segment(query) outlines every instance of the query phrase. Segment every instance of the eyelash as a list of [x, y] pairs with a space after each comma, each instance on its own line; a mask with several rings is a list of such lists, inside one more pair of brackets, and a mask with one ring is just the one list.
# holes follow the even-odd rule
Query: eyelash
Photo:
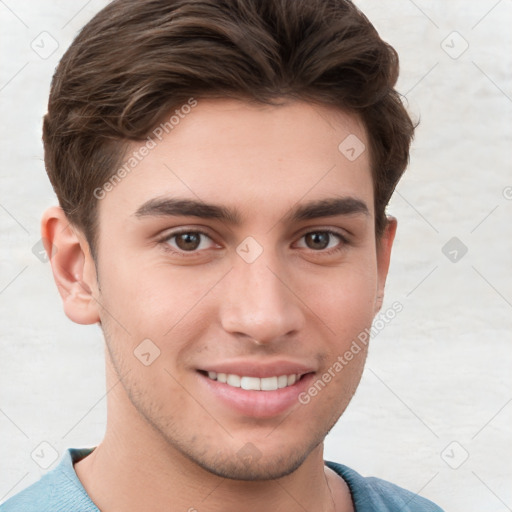
[[[164, 250], [183, 257], [191, 257], [198, 254], [200, 251], [189, 251], [177, 250], [169, 245], [169, 241], [182, 234], [198, 234], [206, 237], [213, 241], [211, 236], [204, 231], [197, 229], [183, 229], [166, 234], [166, 235], [157, 241], [161, 244]], [[344, 247], [350, 243], [348, 239], [340, 233], [336, 231], [328, 229], [316, 229], [318, 230], [307, 231], [300, 236], [299, 240], [312, 233], [326, 233], [339, 239], [341, 241], [334, 248], [315, 251], [316, 250], [310, 249], [313, 253], [317, 253], [327, 255], [331, 255], [341, 251]]]
[[165, 236], [158, 240], [158, 243], [167, 251], [180, 256], [189, 257], [197, 255], [199, 251], [188, 251], [178, 250], [170, 246], [169, 242], [176, 237], [183, 234], [198, 234], [208, 238], [212, 240], [212, 238], [209, 234], [204, 231], [197, 229], [182, 229], [165, 235]]
[[309, 234], [316, 233], [326, 233], [334, 237], [339, 239], [339, 243], [334, 247], [330, 249], [317, 250], [309, 249], [314, 253], [325, 255], [332, 255], [337, 253], [343, 250], [349, 244], [349, 240], [345, 236], [338, 232], [330, 229], [318, 229], [316, 230], [308, 231], [304, 233], [300, 236], [299, 240], [302, 239]]

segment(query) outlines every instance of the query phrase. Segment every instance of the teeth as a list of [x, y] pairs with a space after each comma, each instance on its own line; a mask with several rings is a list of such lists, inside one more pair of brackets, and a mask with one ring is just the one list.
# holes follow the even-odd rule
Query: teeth
[[278, 377], [270, 377], [268, 378], [261, 378], [261, 390], [267, 391], [271, 391], [276, 390], [278, 389], [277, 378]]
[[240, 382], [240, 386], [242, 389], [249, 390], [261, 390], [261, 379], [260, 379], [256, 377], [247, 377], [245, 376], [241, 378]]
[[277, 384], [279, 389], [286, 387], [287, 387], [288, 383], [288, 376], [284, 375], [277, 377]]
[[232, 374], [228, 374], [227, 377], [227, 384], [234, 387], [240, 387], [241, 385], [241, 378], [237, 375]]
[[213, 380], [217, 380], [218, 382], [225, 383], [233, 387], [241, 388], [245, 390], [272, 391], [290, 386], [299, 380], [300, 376], [296, 374], [276, 376], [262, 378], [245, 376], [241, 376], [234, 374], [216, 373], [218, 372], [208, 371], [208, 377]]

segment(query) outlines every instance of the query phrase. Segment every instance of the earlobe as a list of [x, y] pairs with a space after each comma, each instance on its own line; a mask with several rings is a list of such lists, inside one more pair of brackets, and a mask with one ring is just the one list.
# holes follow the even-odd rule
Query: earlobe
[[73, 322], [81, 324], [92, 324], [100, 321], [98, 304], [94, 297], [97, 292], [95, 264], [90, 252], [88, 243], [83, 235], [70, 224], [63, 210], [59, 207], [51, 207], [44, 212], [41, 222], [41, 234], [50, 261], [55, 282], [62, 299], [65, 313]]
[[377, 263], [378, 283], [374, 314], [377, 314], [381, 309], [384, 298], [384, 293], [385, 285], [389, 268], [391, 253], [397, 227], [397, 219], [391, 216], [387, 216], [387, 224], [383, 234], [377, 242]]

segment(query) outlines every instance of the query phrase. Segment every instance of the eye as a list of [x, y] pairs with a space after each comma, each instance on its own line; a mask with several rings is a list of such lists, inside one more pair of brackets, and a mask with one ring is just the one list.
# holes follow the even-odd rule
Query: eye
[[306, 248], [318, 251], [322, 251], [336, 248], [338, 246], [342, 245], [345, 240], [341, 235], [332, 231], [323, 230], [325, 231], [316, 231], [307, 233], [302, 236], [298, 244], [298, 247]]
[[207, 234], [197, 231], [182, 231], [182, 232], [170, 234], [165, 238], [164, 242], [169, 245], [174, 249], [180, 252], [192, 252], [211, 248], [215, 245], [212, 239]]

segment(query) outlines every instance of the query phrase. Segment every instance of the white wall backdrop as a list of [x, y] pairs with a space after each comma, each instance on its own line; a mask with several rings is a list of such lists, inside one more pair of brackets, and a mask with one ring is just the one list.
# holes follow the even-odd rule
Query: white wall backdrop
[[[404, 308], [374, 339], [363, 381], [350, 407], [326, 440], [326, 458], [349, 465], [365, 475], [376, 475], [427, 496], [447, 510], [501, 512], [512, 510], [512, 370], [512, 172], [511, 167], [512, 115], [512, 2], [508, 0], [358, 0], [358, 4], [382, 34], [400, 52], [402, 71], [398, 89], [406, 96], [412, 114], [422, 120], [414, 143], [410, 167], [388, 210], [400, 220], [384, 310], [397, 300]], [[73, 325], [64, 315], [48, 264], [37, 257], [40, 213], [56, 201], [44, 171], [41, 138], [41, 120], [45, 111], [51, 75], [59, 59], [79, 29], [107, 2], [96, 0], [39, 2], [35, 0], [0, 0], [0, 101], [1, 105], [0, 272], [0, 502], [37, 480], [45, 471], [30, 456], [44, 441], [48, 465], [67, 448], [93, 446], [102, 439], [106, 415], [103, 342], [99, 328]]]

